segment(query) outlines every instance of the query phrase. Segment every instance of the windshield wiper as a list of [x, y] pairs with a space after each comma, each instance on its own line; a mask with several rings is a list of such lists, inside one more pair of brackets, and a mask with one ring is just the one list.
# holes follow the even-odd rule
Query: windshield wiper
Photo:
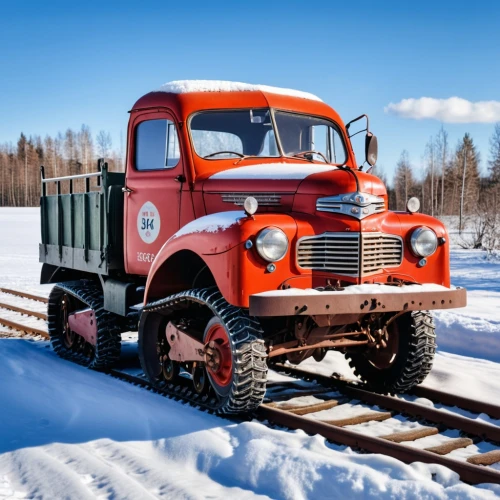
[[225, 150], [221, 151], [218, 151], [204, 156], [203, 158], [206, 159], [212, 157], [216, 155], [223, 154], [233, 154], [238, 156], [242, 159], [245, 158], [245, 155], [241, 153], [233, 151]]

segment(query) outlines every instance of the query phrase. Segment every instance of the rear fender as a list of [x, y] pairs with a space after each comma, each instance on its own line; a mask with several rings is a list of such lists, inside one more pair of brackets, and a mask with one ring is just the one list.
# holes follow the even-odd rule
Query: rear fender
[[[253, 217], [247, 217], [244, 212], [226, 212], [219, 214], [213, 214], [198, 219], [186, 225], [164, 244], [151, 266], [146, 285], [144, 301], [147, 303], [186, 289], [216, 285], [224, 297], [230, 304], [241, 307], [249, 307], [249, 294], [276, 288], [294, 272], [294, 261], [290, 257], [290, 250], [282, 261], [276, 263], [276, 270], [271, 273], [266, 270], [269, 263], [258, 256], [255, 247], [255, 239], [260, 230], [266, 227], [275, 226], [283, 230], [287, 235], [291, 245], [296, 238], [297, 228], [294, 218], [284, 214], [260, 214]], [[252, 242], [251, 247], [247, 248], [246, 241]]]

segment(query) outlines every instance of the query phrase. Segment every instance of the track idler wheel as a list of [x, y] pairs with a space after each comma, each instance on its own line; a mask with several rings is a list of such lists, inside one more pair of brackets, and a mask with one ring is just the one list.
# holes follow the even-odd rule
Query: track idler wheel
[[180, 370], [179, 363], [171, 360], [167, 354], [164, 354], [162, 361], [162, 373], [165, 380], [169, 382], [173, 381], [179, 374]]
[[194, 362], [191, 373], [192, 377], [193, 386], [196, 393], [201, 395], [208, 393], [210, 386], [205, 368], [201, 365]]

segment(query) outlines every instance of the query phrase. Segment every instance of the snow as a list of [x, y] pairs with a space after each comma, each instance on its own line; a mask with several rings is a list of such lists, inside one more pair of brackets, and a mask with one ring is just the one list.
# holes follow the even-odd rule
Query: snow
[[238, 220], [247, 217], [246, 213], [243, 211], [229, 211], [209, 215], [198, 218], [187, 224], [174, 234], [171, 239], [177, 238], [188, 234], [204, 232], [211, 233], [215, 233], [227, 229], [238, 222]]
[[[0, 498], [132, 498], [358, 498], [494, 498], [500, 495], [500, 487], [492, 485], [473, 487], [460, 481], [455, 473], [437, 465], [417, 463], [406, 465], [397, 460], [380, 455], [355, 453], [350, 448], [334, 445], [317, 436], [267, 426], [257, 421], [237, 422], [214, 416], [182, 403], [167, 399], [100, 373], [88, 370], [58, 358], [46, 342], [3, 337], [0, 329]], [[436, 312], [439, 348], [433, 370], [423, 385], [500, 404], [500, 363], [496, 363], [500, 342], [500, 299], [499, 262], [486, 258], [483, 253], [465, 251], [452, 248], [452, 279], [457, 286], [469, 286], [469, 304], [465, 309]], [[40, 267], [38, 263], [38, 211], [34, 209], [0, 209], [0, 225], [3, 237], [0, 243], [0, 287], [18, 288], [46, 296], [51, 286], [38, 286]], [[309, 418], [334, 419], [360, 413], [360, 407], [332, 392], [310, 396], [297, 396], [294, 402], [303, 406], [333, 397], [339, 400], [339, 406], [309, 416]], [[382, 422], [370, 422], [347, 428], [377, 436], [418, 428], [421, 424], [395, 416]], [[341, 353], [331, 352], [321, 364], [309, 359], [300, 367], [330, 374], [335, 372], [353, 379], [349, 365]], [[290, 379], [271, 371], [268, 395], [281, 396], [316, 387], [314, 383], [298, 380], [288, 390], [279, 385]], [[196, 230], [215, 230], [222, 225], [235, 223], [244, 212], [237, 212], [227, 218], [206, 220]], [[127, 355], [123, 359], [123, 366], [136, 371], [134, 334], [127, 334]], [[491, 449], [492, 445], [482, 443], [452, 452], [458, 460]], [[425, 438], [412, 445], [422, 447], [457, 437], [456, 431], [446, 431], [444, 435]], [[495, 425], [500, 423], [488, 417], [434, 404], [443, 411], [451, 411]], [[26, 301], [0, 293], [0, 302], [21, 305]], [[29, 305], [42, 312], [45, 305], [33, 302]], [[382, 411], [376, 407], [364, 406], [361, 411]], [[488, 350], [479, 346], [485, 339], [489, 339]], [[430, 401], [419, 399], [419, 404], [434, 405]], [[494, 277], [493, 283], [484, 276]]]
[[198, 92], [230, 92], [253, 91], [258, 91], [283, 95], [318, 101], [323, 102], [320, 98], [310, 93], [297, 90], [290, 89], [257, 84], [251, 84], [239, 82], [210, 80], [179, 80], [166, 83], [160, 87], [157, 91], [171, 93], [180, 94]]
[[234, 168], [219, 172], [211, 176], [210, 179], [231, 179], [248, 180], [253, 179], [282, 180], [288, 179], [295, 180], [301, 180], [313, 174], [334, 170], [337, 168], [330, 165], [308, 164], [274, 163], [268, 163], [266, 164], [259, 164]]
[[342, 290], [327, 292], [314, 289], [301, 289], [291, 288], [284, 290], [273, 290], [259, 293], [254, 295], [261, 297], [282, 297], [299, 295], [304, 296], [321, 295], [334, 297], [338, 295], [376, 294], [390, 294], [407, 293], [411, 292], [417, 296], [421, 293], [449, 291], [450, 289], [441, 285], [435, 284], [421, 284], [398, 286], [390, 286], [379, 284], [363, 284], [361, 285], [354, 285], [346, 287]]

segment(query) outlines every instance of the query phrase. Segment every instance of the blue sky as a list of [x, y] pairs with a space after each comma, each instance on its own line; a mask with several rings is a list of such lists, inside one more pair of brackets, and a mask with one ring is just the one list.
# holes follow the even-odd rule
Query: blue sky
[[[362, 113], [370, 114], [372, 129], [379, 137], [379, 163], [390, 175], [402, 150], [407, 148], [415, 168], [419, 170], [426, 141], [439, 130], [441, 122], [433, 119], [415, 120], [383, 112], [386, 105], [408, 98], [430, 97], [442, 100], [455, 96], [471, 101], [500, 101], [500, 2], [489, 1], [417, 2], [371, 2], [301, 1], [204, 2], [134, 1], [106, 2], [12, 1], [3, 0], [0, 21], [0, 96], [1, 103], [0, 142], [16, 141], [20, 133], [46, 135], [88, 124], [95, 135], [101, 128], [112, 132], [114, 147], [119, 148], [120, 132], [126, 130], [129, 109], [138, 97], [168, 81], [182, 79], [222, 79], [289, 87], [315, 93], [337, 110], [346, 121]], [[466, 131], [471, 133], [481, 153], [485, 170], [494, 123], [445, 123], [453, 148]]]

